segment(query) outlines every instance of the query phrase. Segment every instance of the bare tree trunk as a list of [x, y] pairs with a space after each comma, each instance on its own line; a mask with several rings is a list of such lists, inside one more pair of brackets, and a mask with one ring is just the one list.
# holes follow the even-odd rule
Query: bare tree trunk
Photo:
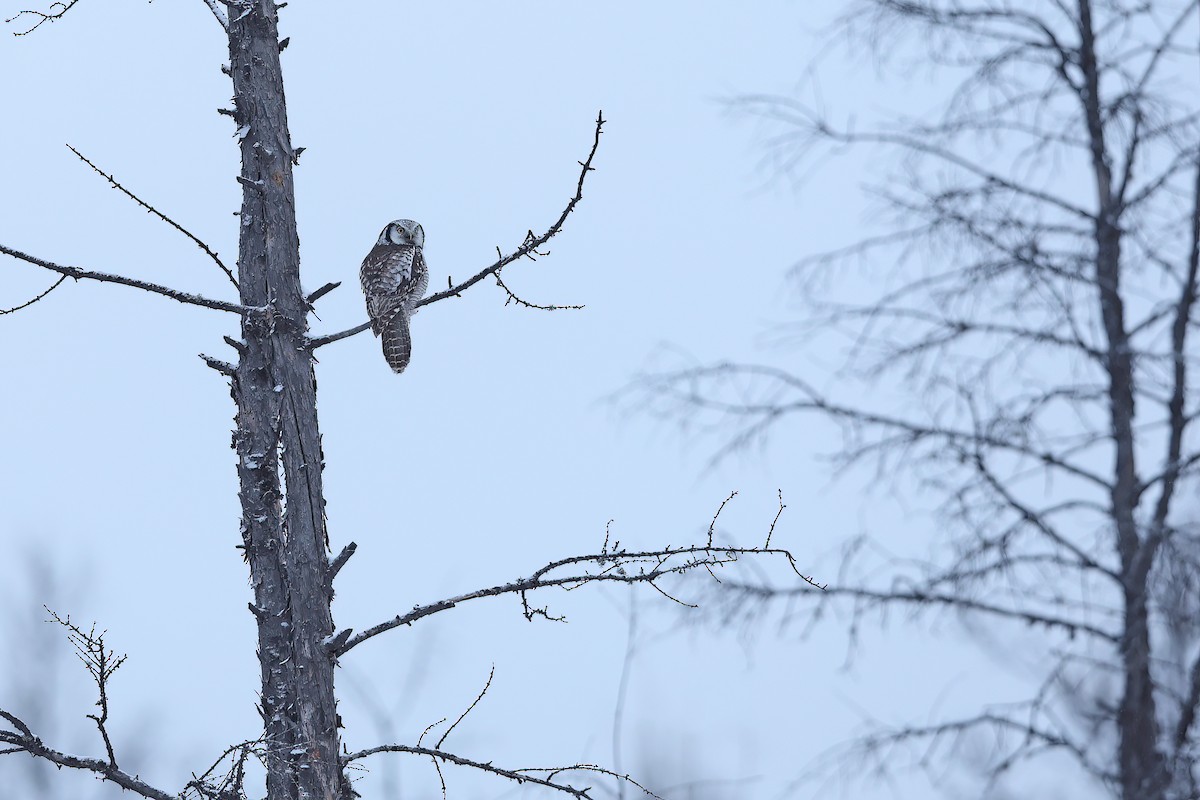
[[338, 758], [340, 748], [333, 676], [334, 660], [321, 646], [333, 629], [325, 577], [327, 567], [322, 478], [323, 462], [316, 409], [316, 385], [310, 349], [306, 345], [307, 307], [301, 287], [290, 137], [280, 61], [276, 9], [272, 0], [258, 0], [232, 17], [229, 27], [230, 63], [241, 142], [243, 198], [240, 216], [239, 265], [241, 303], [256, 310], [242, 317], [244, 348], [233, 378], [233, 397], [237, 405], [235, 442], [243, 513], [242, 532], [254, 588], [262, 678], [262, 711], [268, 743], [268, 796], [273, 800], [296, 797], [330, 799], [348, 795]]
[[[11, 310], [16, 312], [43, 299], [68, 277], [127, 286], [190, 305], [239, 316], [242, 341], [225, 338], [240, 354], [236, 364], [201, 355], [207, 365], [229, 378], [237, 412], [233, 446], [237, 453], [243, 549], [251, 573], [262, 682], [260, 709], [265, 728], [259, 737], [230, 746], [178, 793], [159, 788], [122, 769], [106, 727], [109, 678], [124, 659], [107, 648], [102, 636], [62, 618], [96, 683], [102, 711], [91, 716], [105, 745], [104, 758], [81, 757], [52, 748], [19, 716], [0, 706], [0, 755], [27, 754], [65, 768], [85, 771], [150, 800], [227, 800], [246, 797], [246, 763], [253, 757], [266, 764], [267, 800], [348, 800], [355, 794], [344, 774], [348, 765], [388, 754], [429, 758], [446, 793], [444, 766], [450, 765], [585, 800], [592, 790], [568, 783], [570, 773], [620, 784], [631, 777], [588, 763], [511, 770], [442, 749], [450, 734], [475, 706], [471, 705], [432, 745], [385, 742], [347, 753], [341, 745], [334, 687], [335, 662], [364, 642], [473, 601], [502, 596], [517, 596], [525, 619], [561, 619], [528, 599], [533, 591], [595, 583], [649, 584], [670, 598], [658, 584], [688, 571], [731, 566], [744, 556], [784, 558], [796, 580], [815, 590], [816, 582], [801, 574], [791, 553], [770, 543], [774, 522], [762, 546], [736, 547], [714, 545], [711, 525], [707, 541], [688, 546], [629, 551], [606, 537], [599, 550], [550, 561], [523, 577], [470, 590], [386, 616], [355, 635], [348, 627], [334, 635], [330, 606], [333, 579], [357, 547], [351, 541], [332, 561], [328, 559], [313, 350], [369, 330], [369, 323], [317, 337], [308, 336], [307, 315], [316, 299], [340, 285], [332, 282], [305, 297], [302, 291], [292, 169], [298, 155], [290, 143], [280, 56], [277, 10], [287, 4], [264, 0], [204, 0], [228, 38], [235, 109], [226, 112], [236, 120], [242, 164], [238, 181], [243, 185], [237, 277], [205, 243], [75, 151], [80, 158], [118, 190], [199, 246], [240, 292], [238, 304], [188, 293], [160, 284], [55, 263], [0, 243], [0, 253], [61, 276], [49, 289]], [[558, 234], [581, 200], [606, 121], [598, 113], [590, 150], [582, 162], [575, 190], [557, 218], [539, 235], [529, 229], [518, 246], [459, 282], [418, 301], [421, 307], [459, 295], [487, 278], [494, 279], [509, 301], [530, 309], [554, 310], [573, 306], [538, 306], [515, 295], [499, 278], [503, 268], [528, 257]], [[77, 0], [17, 15], [30, 24], [21, 36], [69, 13]]]
[[[1133, 351], [1127, 330], [1121, 284], [1121, 231], [1117, 221], [1121, 218], [1123, 198], [1116, 195], [1101, 109], [1100, 80], [1091, 0], [1079, 0], [1081, 97], [1097, 194], [1095, 280], [1107, 347], [1105, 351], [1112, 439], [1115, 451], [1114, 479], [1111, 486], [1110, 499], [1123, 580], [1124, 620], [1120, 644], [1124, 684], [1117, 716], [1119, 773], [1123, 797], [1153, 800], [1163, 797], [1169, 782], [1158, 746], [1159, 731], [1150, 662], [1151, 650], [1147, 602], [1149, 567], [1153, 560], [1153, 537], [1143, 541], [1135, 515], [1142, 491], [1135, 460]], [[1132, 170], [1132, 160], [1125, 168]]]

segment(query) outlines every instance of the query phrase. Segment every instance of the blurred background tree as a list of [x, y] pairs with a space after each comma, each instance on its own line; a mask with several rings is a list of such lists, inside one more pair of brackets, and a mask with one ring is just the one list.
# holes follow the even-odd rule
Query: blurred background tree
[[[815, 78], [799, 96], [749, 96], [734, 105], [766, 122], [774, 163], [794, 174], [830, 166], [847, 150], [869, 149], [886, 163], [871, 185], [878, 213], [846, 248], [801, 260], [790, 276], [805, 311], [783, 333], [812, 357], [835, 355], [842, 365], [833, 373], [745, 361], [687, 365], [651, 373], [639, 385], [653, 412], [718, 436], [718, 455], [783, 434], [785, 420], [814, 414], [841, 427], [840, 467], [873, 463], [878, 477], [920, 502], [936, 496], [941, 514], [928, 552], [909, 552], [882, 533], [850, 543], [827, 593], [806, 595], [762, 581], [724, 583], [727, 617], [744, 619], [784, 602], [848, 608], [854, 631], [869, 612], [952, 613], [977, 634], [1009, 627], [1031, 630], [1018, 657], [1036, 660], [1043, 681], [1023, 703], [982, 704], [974, 714], [874, 728], [842, 752], [852, 763], [891, 775], [907, 761], [944, 774], [967, 762], [986, 776], [988, 789], [1000, 797], [1030, 761], [1057, 755], [1075, 764], [1092, 790], [1129, 800], [1197, 797], [1196, 713], [1200, 697], [1200, 630], [1197, 625], [1200, 542], [1194, 522], [1197, 465], [1195, 311], [1200, 202], [1198, 15], [1196, 2], [861, 0], [826, 35], [831, 45], [841, 36], [892, 77], [903, 70], [912, 89], [875, 117], [844, 93], [825, 109]], [[916, 81], [953, 88], [931, 111], [921, 108]], [[857, 265], [866, 279], [850, 282], [844, 273]], [[1008, 643], [1001, 658], [1018, 658]]]

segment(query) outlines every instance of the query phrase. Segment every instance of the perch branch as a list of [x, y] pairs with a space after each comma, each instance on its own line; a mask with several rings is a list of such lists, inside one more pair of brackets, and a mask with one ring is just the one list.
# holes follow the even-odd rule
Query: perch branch
[[[529, 231], [522, 245], [508, 255], [499, 257], [497, 261], [467, 279], [444, 290], [424, 298], [416, 306], [421, 307], [452, 297], [459, 296], [461, 292], [477, 283], [490, 275], [495, 275], [506, 266], [522, 258], [535, 256], [537, 249], [546, 243], [561, 230], [566, 220], [582, 199], [583, 187], [588, 173], [594, 169], [591, 165], [598, 148], [604, 120], [601, 112], [597, 116], [592, 147], [585, 161], [580, 162], [581, 170], [574, 195], [568, 202], [555, 222], [541, 235], [536, 235]], [[368, 322], [337, 333], [310, 339], [309, 345], [312, 349], [359, 334], [371, 327]]]

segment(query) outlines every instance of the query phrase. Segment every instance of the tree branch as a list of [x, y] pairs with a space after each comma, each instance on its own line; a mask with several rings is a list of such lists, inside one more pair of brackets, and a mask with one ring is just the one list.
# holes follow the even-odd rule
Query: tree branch
[[[593, 143], [586, 160], [580, 163], [581, 169], [575, 192], [555, 222], [542, 235], [535, 235], [532, 230], [528, 231], [523, 244], [507, 256], [500, 256], [497, 261], [465, 280], [442, 291], [426, 297], [416, 304], [418, 308], [452, 297], [458, 296], [464, 291], [490, 275], [495, 275], [507, 265], [525, 257], [534, 258], [539, 248], [560, 232], [567, 219], [582, 199], [584, 183], [588, 173], [594, 169], [591, 165], [598, 148], [604, 120], [601, 111], [596, 118]], [[371, 323], [367, 322], [337, 333], [310, 339], [309, 346], [313, 349], [356, 335], [369, 329]]]
[[[665, 576], [687, 572], [700, 568], [710, 570], [735, 562], [743, 555], [778, 555], [784, 557], [795, 574], [812, 587], [825, 589], [811, 577], [802, 575], [796, 567], [794, 558], [788, 550], [767, 547], [755, 548], [722, 547], [709, 545], [636, 552], [608, 548], [607, 539], [601, 553], [575, 556], [548, 563], [529, 577], [469, 592], [416, 608], [367, 629], [352, 637], [335, 654], [342, 655], [358, 645], [382, 633], [449, 609], [467, 601], [502, 595], [517, 594], [521, 596], [523, 615], [530, 621], [537, 616], [551, 618], [546, 609], [530, 607], [526, 598], [527, 592], [552, 587], [577, 588], [585, 584], [603, 582], [628, 583], [648, 583], [657, 588], [655, 582]], [[550, 576], [552, 572], [579, 565], [595, 565], [598, 569], [593, 572], [581, 571], [562, 576]], [[631, 573], [625, 568], [638, 566], [640, 571]], [[676, 563], [681, 556], [686, 560]]]
[[211, 249], [208, 245], [178, 223], [133, 193], [116, 180], [113, 175], [105, 172], [71, 145], [65, 145], [82, 161], [99, 175], [106, 179], [111, 186], [127, 196], [140, 206], [185, 236], [200, 248], [216, 265], [226, 276], [235, 288], [240, 288], [237, 281], [232, 272], [223, 262], [217, 253]]
[[203, 0], [205, 4], [210, 10], [224, 31], [228, 32], [229, 26], [228, 18], [224, 10], [218, 4], [217, 0]]
[[11, 24], [23, 16], [28, 15], [37, 18], [36, 24], [22, 32], [14, 32], [13, 36], [26, 36], [47, 22], [53, 22], [63, 17], [80, 0], [67, 0], [63, 2], [52, 2], [47, 13], [31, 10], [25, 10], [21, 11], [13, 17], [5, 20], [6, 24]]
[[[873, 605], [892, 605], [939, 606], [994, 616], [1027, 624], [1062, 630], [1070, 636], [1084, 632], [1113, 645], [1120, 643], [1120, 636], [1085, 621], [1066, 619], [1039, 612], [1016, 608], [1007, 608], [954, 593], [931, 592], [918, 587], [909, 589], [879, 590], [853, 586], [827, 587], [821, 598], [843, 597], [866, 602]], [[799, 596], [801, 592], [795, 589], [779, 589], [770, 586], [726, 581], [723, 588], [751, 597], [767, 600]]]
[[[649, 797], [661, 799], [647, 788], [638, 783], [628, 775], [624, 775], [590, 764], [577, 764], [565, 767], [543, 768], [504, 769], [489, 763], [480, 762], [437, 749], [399, 744], [379, 745], [343, 756], [343, 762], [347, 764], [380, 753], [406, 753], [430, 757], [436, 762], [441, 761], [486, 772], [522, 784], [528, 783], [544, 787], [583, 800], [593, 800], [589, 788], [580, 788], [554, 781], [557, 775], [566, 772], [578, 771], [595, 773], [615, 778], [633, 785], [640, 789]], [[532, 773], [546, 773], [546, 777], [539, 777]]]
[[109, 761], [75, 756], [60, 752], [45, 745], [40, 738], [34, 735], [26, 724], [14, 715], [1, 709], [0, 716], [15, 728], [16, 732], [0, 730], [0, 744], [12, 745], [7, 749], [0, 751], [0, 755], [24, 752], [33, 757], [43, 759], [58, 766], [91, 772], [103, 779], [150, 800], [178, 800], [178, 796], [149, 785], [136, 776], [124, 772]]
[[66, 279], [67, 275], [62, 275], [47, 289], [30, 300], [19, 305], [6, 309], [0, 309], [0, 316], [14, 313], [29, 307], [44, 298], [61, 285]]
[[77, 280], [91, 280], [128, 286], [164, 296], [182, 303], [238, 314], [245, 314], [249, 309], [238, 304], [212, 299], [195, 294], [183, 292], [161, 285], [112, 274], [90, 271], [50, 262], [0, 244], [0, 252], [25, 262]]

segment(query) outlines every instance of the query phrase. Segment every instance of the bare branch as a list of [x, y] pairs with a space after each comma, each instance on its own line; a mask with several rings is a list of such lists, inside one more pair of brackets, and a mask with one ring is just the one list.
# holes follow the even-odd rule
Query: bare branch
[[224, 375], [231, 377], [235, 374], [236, 368], [232, 363], [224, 361], [202, 353], [198, 355], [210, 368]]
[[0, 309], [0, 315], [4, 315], [11, 314], [24, 309], [43, 299], [62, 284], [66, 279], [67, 275], [62, 275], [47, 289], [30, 300], [14, 307], [7, 309]]
[[[385, 632], [452, 608], [462, 603], [482, 598], [516, 594], [521, 596], [523, 614], [529, 621], [538, 616], [553, 619], [544, 608], [530, 607], [525, 594], [535, 590], [556, 587], [572, 589], [588, 584], [606, 582], [633, 584], [646, 583], [653, 585], [662, 577], [681, 574], [697, 569], [712, 569], [734, 563], [742, 556], [782, 556], [794, 573], [812, 588], [821, 589], [827, 588], [797, 570], [794, 557], [789, 551], [778, 548], [751, 548], [708, 546], [696, 546], [645, 551], [610, 550], [606, 547], [598, 554], [574, 556], [551, 562], [534, 572], [530, 577], [469, 592], [430, 604], [417, 606], [405, 613], [367, 629], [352, 637], [336, 654], [341, 655], [367, 640]], [[565, 575], [551, 575], [568, 567], [583, 567], [594, 565], [595, 571], [571, 571]], [[635, 566], [638, 572], [627, 571]]]
[[218, 4], [217, 0], [204, 0], [205, 4], [210, 10], [224, 31], [228, 32], [229, 28], [228, 18], [224, 10]]
[[51, 3], [47, 12], [41, 12], [33, 10], [23, 10], [13, 17], [5, 20], [8, 25], [26, 15], [34, 17], [36, 21], [31, 27], [24, 31], [14, 32], [13, 36], [24, 36], [31, 33], [45, 23], [56, 21], [64, 16], [80, 0], [67, 0], [63, 2], [55, 2]]
[[342, 281], [327, 283], [307, 296], [305, 300], [307, 304], [312, 305], [319, 299], [340, 286]]
[[333, 582], [337, 575], [357, 550], [357, 544], [354, 542], [349, 542], [330, 563], [326, 573], [325, 580], [327, 588], [331, 591]]
[[247, 313], [248, 309], [238, 304], [207, 298], [199, 295], [184, 292], [161, 285], [112, 274], [90, 271], [50, 262], [0, 244], [0, 252], [26, 262], [77, 280], [91, 280], [122, 285], [161, 295], [185, 304], [192, 305], [238, 314]]
[[[386, 753], [405, 753], [430, 757], [435, 760], [483, 771], [522, 784], [528, 783], [556, 791], [583, 800], [592, 800], [589, 788], [579, 788], [554, 780], [558, 775], [567, 772], [589, 772], [614, 778], [634, 785], [651, 798], [662, 799], [627, 775], [622, 775], [591, 764], [577, 764], [569, 766], [549, 768], [527, 768], [511, 770], [497, 767], [492, 764], [477, 761], [433, 748], [396, 744], [378, 746], [351, 753], [343, 757], [343, 762], [348, 764], [375, 754]], [[544, 773], [547, 777], [539, 777], [536, 773]]]
[[[581, 169], [575, 192], [555, 222], [542, 235], [535, 235], [532, 230], [528, 232], [522, 245], [506, 256], [500, 256], [494, 263], [478, 272], [471, 277], [442, 291], [426, 297], [417, 304], [418, 308], [452, 297], [460, 296], [462, 292], [490, 275], [497, 275], [505, 266], [523, 258], [533, 258], [539, 248], [560, 232], [568, 217], [583, 198], [583, 186], [588, 173], [595, 169], [591, 166], [599, 145], [604, 119], [601, 111], [596, 119], [593, 143], [587, 158], [580, 163]], [[310, 339], [309, 345], [313, 349], [355, 335], [369, 329], [371, 323], [367, 322], [337, 333]]]
[[495, 665], [493, 664], [489, 673], [489, 676], [482, 690], [470, 705], [450, 726], [442, 735], [435, 745], [435, 749], [440, 749], [452, 731], [463, 721], [485, 696], [491, 685], [495, 671]]
[[47, 608], [53, 620], [67, 630], [69, 640], [74, 647], [78, 656], [97, 686], [99, 698], [96, 704], [101, 710], [99, 715], [86, 715], [95, 722], [106, 749], [109, 764], [114, 770], [118, 767], [112, 743], [106, 726], [109, 712], [107, 691], [110, 678], [125, 661], [127, 656], [116, 656], [114, 652], [106, 647], [104, 639], [105, 632], [96, 633], [96, 627], [94, 622], [90, 630], [85, 631], [70, 621], [69, 616], [64, 619], [54, 612]]
[[11, 713], [0, 710], [0, 716], [16, 728], [17, 732], [0, 730], [0, 743], [11, 746], [0, 751], [0, 755], [25, 752], [33, 757], [43, 759], [57, 766], [87, 771], [149, 800], [178, 800], [178, 796], [147, 784], [136, 776], [123, 772], [109, 761], [75, 756], [60, 752], [47, 746], [29, 730], [28, 726]]
[[223, 263], [218, 254], [214, 251], [203, 241], [169, 217], [133, 193], [117, 181], [113, 175], [104, 171], [87, 158], [71, 145], [65, 145], [82, 161], [100, 176], [106, 179], [111, 186], [127, 196], [149, 213], [155, 216], [182, 234], [199, 247], [216, 265], [226, 276], [235, 288], [239, 288], [238, 283], [231, 270]]
[[498, 286], [503, 289], [508, 296], [505, 305], [512, 303], [527, 308], [535, 310], [553, 311], [560, 310], [580, 310], [586, 307], [583, 305], [541, 305], [532, 303], [523, 299], [514, 293], [503, 281], [500, 276], [500, 272], [493, 274]]

